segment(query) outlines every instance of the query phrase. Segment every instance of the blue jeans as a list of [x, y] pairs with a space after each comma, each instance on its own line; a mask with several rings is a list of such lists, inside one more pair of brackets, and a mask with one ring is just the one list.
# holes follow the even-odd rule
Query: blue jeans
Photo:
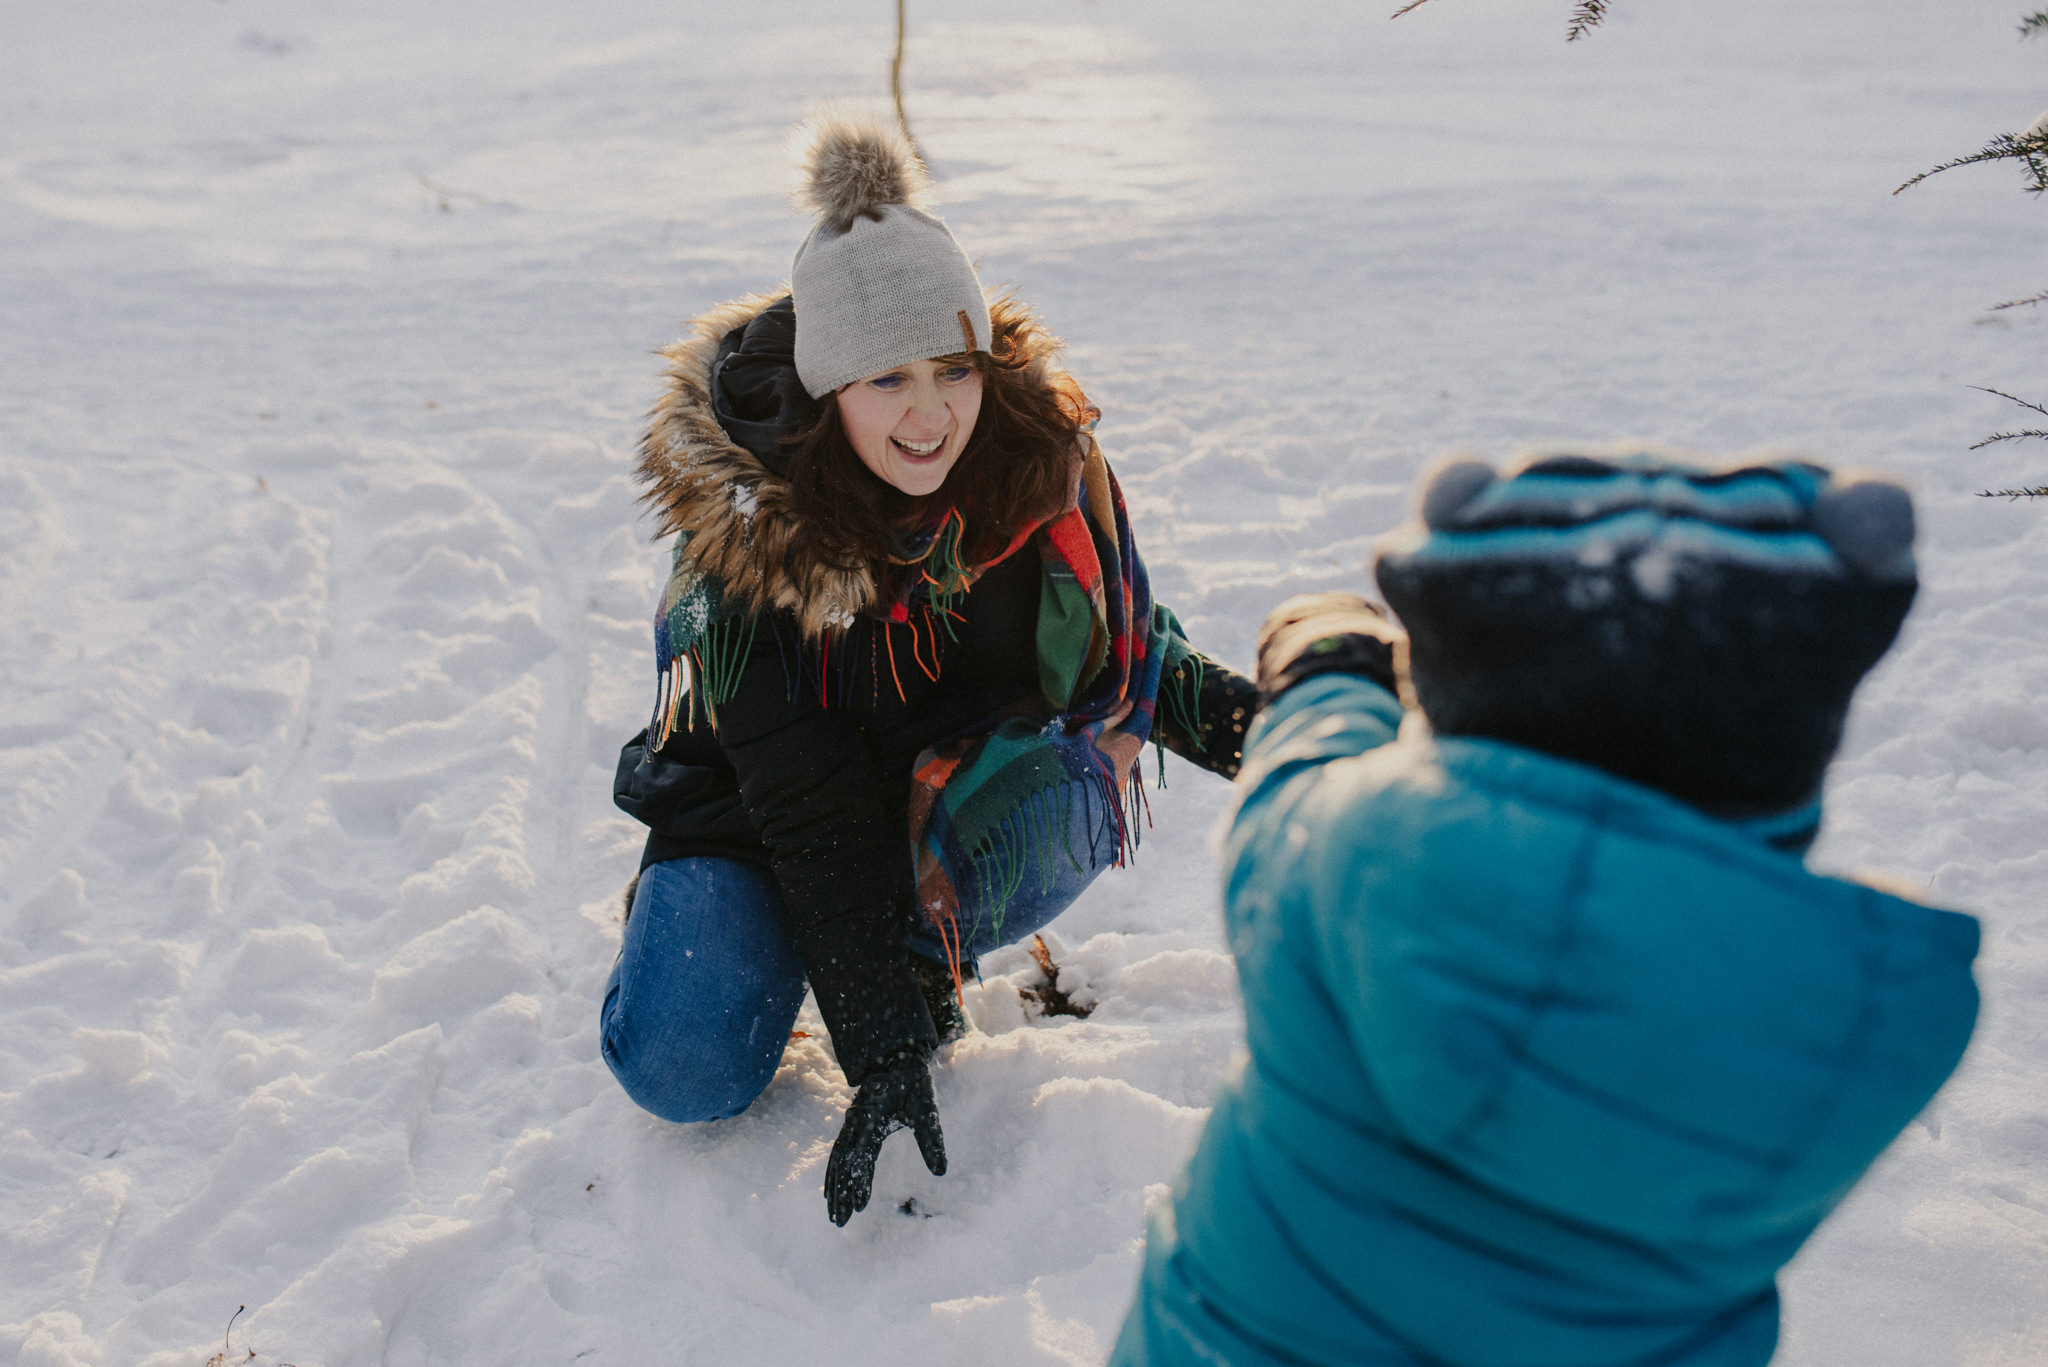
[[[604, 1059], [633, 1101], [655, 1115], [677, 1123], [731, 1118], [745, 1110], [773, 1078], [805, 994], [805, 976], [778, 885], [771, 872], [751, 864], [716, 857], [686, 857], [652, 864], [643, 871], [601, 1009], [601, 1046]], [[1073, 902], [1115, 855], [1115, 839], [1101, 823], [1101, 801], [1083, 802], [1076, 793], [1067, 842], [1044, 852], [1025, 834], [1022, 859], [1026, 873], [997, 918], [961, 910], [964, 959], [1032, 935]], [[941, 939], [921, 926], [908, 942], [910, 951], [943, 960]], [[956, 871], [955, 883], [965, 891], [976, 884]]]

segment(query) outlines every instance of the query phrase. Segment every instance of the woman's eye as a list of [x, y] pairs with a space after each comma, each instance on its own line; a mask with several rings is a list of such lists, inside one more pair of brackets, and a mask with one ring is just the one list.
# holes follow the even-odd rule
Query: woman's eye
[[887, 392], [900, 388], [904, 381], [904, 377], [897, 375], [884, 375], [868, 381], [872, 386], [880, 390]]
[[958, 383], [965, 380], [972, 371], [972, 367], [965, 365], [957, 365], [945, 368], [941, 373], [941, 378], [948, 383]]

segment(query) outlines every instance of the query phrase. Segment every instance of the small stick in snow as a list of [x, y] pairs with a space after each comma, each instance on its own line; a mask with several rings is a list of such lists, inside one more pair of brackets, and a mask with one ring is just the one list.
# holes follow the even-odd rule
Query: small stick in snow
[[419, 184], [434, 196], [438, 211], [445, 214], [453, 212], [455, 200], [465, 200], [479, 207], [494, 208], [514, 207], [507, 201], [494, 200], [478, 193], [445, 185], [432, 179], [423, 172], [417, 174]]
[[[246, 1305], [239, 1305], [236, 1312], [230, 1318], [224, 1337], [223, 1351], [212, 1356], [204, 1367], [226, 1367], [228, 1355], [231, 1351], [231, 1337], [233, 1324], [246, 1309]], [[257, 1356], [255, 1350], [249, 1349], [247, 1355], [248, 1359], [253, 1359]]]
[[1078, 1004], [1058, 987], [1059, 968], [1052, 958], [1042, 936], [1034, 934], [1031, 955], [1046, 980], [1042, 986], [1019, 988], [1020, 995], [1039, 1004], [1042, 1014], [1085, 1017], [1092, 1013], [1093, 1005]]
[[929, 167], [929, 161], [911, 129], [905, 110], [902, 87], [902, 70], [907, 29], [906, 0], [896, 0], [896, 40], [890, 71], [891, 92], [900, 129], [919, 160]]
[[1992, 312], [2024, 306], [2032, 305], [2048, 301], [2048, 290], [2031, 296], [2005, 301], [1991, 306], [1987, 311]]

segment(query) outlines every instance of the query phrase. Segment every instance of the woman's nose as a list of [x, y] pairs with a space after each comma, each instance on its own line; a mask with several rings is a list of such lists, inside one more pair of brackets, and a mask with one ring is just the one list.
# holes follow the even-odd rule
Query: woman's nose
[[910, 415], [914, 417], [928, 420], [942, 418], [946, 410], [946, 404], [936, 384], [928, 378], [919, 378], [911, 387]]

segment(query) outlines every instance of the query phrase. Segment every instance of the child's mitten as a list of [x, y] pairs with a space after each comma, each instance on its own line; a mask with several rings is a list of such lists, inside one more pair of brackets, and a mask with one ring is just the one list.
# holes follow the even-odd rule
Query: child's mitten
[[1262, 705], [1271, 703], [1280, 693], [1310, 677], [1333, 671], [1355, 673], [1372, 679], [1392, 692], [1398, 692], [1394, 649], [1402, 634], [1373, 603], [1356, 595], [1336, 591], [1299, 595], [1285, 601], [1268, 614], [1259, 632], [1257, 678]]

